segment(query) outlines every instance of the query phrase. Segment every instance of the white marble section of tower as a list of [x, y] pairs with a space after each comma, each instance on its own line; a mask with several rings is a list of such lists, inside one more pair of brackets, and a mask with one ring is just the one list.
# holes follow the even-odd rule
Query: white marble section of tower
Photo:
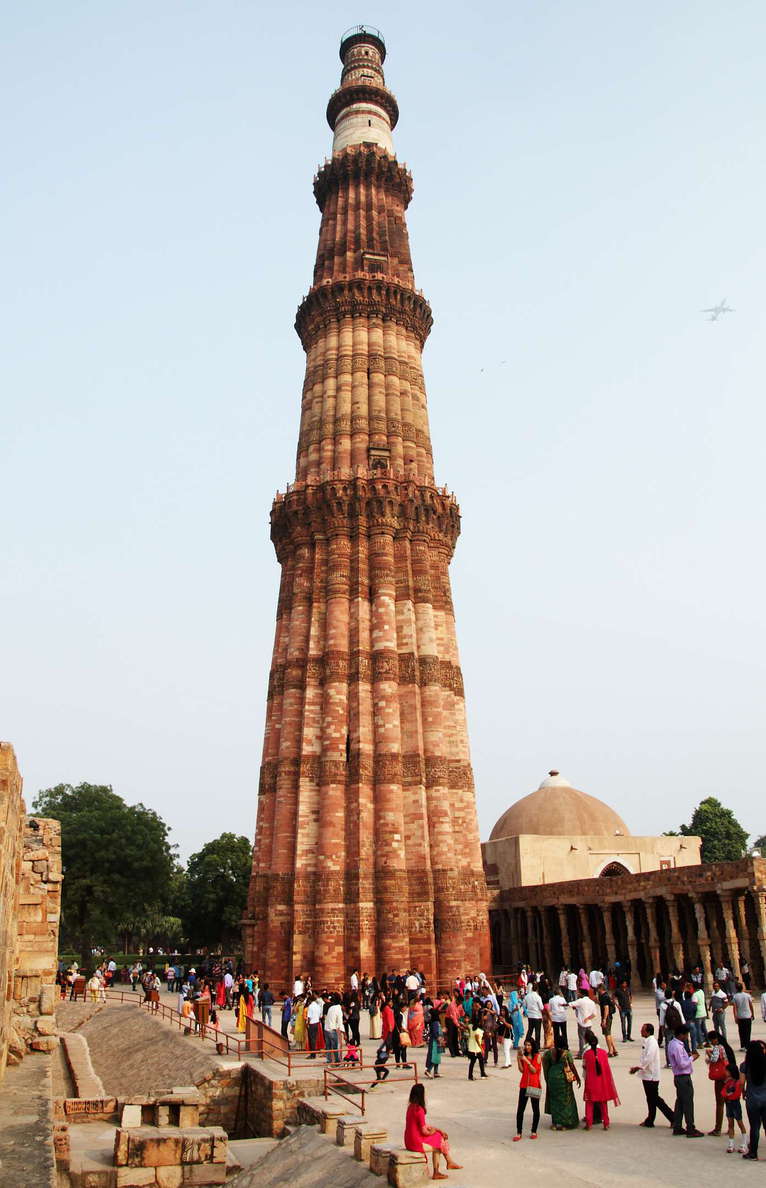
[[328, 121], [334, 132], [333, 153], [337, 153], [350, 146], [364, 143], [378, 145], [394, 156], [392, 130], [398, 117], [398, 109], [393, 95], [387, 90], [382, 66], [385, 58], [385, 44], [379, 31], [366, 26], [357, 26], [346, 33], [341, 41], [340, 54], [343, 65], [340, 87], [331, 98], [327, 113]]

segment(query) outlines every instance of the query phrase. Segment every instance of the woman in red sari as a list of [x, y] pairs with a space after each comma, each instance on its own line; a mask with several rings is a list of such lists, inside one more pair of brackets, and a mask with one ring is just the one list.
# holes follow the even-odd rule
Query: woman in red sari
[[381, 1025], [382, 1033], [381, 1037], [383, 1041], [386, 1041], [393, 1030], [395, 1025], [394, 1015], [390, 1000], [387, 997], [381, 1012]]
[[420, 1046], [423, 1042], [424, 1027], [425, 1021], [423, 1007], [420, 1000], [413, 1000], [409, 1008], [407, 1018], [407, 1029], [409, 1033], [411, 1046]]
[[585, 1039], [588, 1046], [583, 1057], [585, 1110], [586, 1114], [586, 1129], [591, 1129], [593, 1122], [594, 1104], [599, 1103], [601, 1111], [603, 1126], [606, 1131], [609, 1127], [608, 1101], [618, 1106], [620, 1102], [613, 1079], [607, 1051], [598, 1047], [598, 1039], [591, 1030], [585, 1033]]
[[432, 1179], [445, 1180], [447, 1176], [439, 1171], [439, 1155], [443, 1152], [448, 1170], [459, 1170], [462, 1166], [455, 1163], [451, 1158], [447, 1133], [426, 1124], [425, 1094], [423, 1083], [416, 1083], [410, 1092], [405, 1124], [404, 1145], [407, 1150], [424, 1153], [427, 1161], [428, 1150], [432, 1151], [433, 1169]]

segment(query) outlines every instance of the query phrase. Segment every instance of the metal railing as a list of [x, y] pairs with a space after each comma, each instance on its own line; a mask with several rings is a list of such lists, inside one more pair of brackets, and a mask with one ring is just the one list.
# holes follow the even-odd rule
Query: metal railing
[[233, 1054], [240, 1060], [249, 1051], [247, 1038], [239, 1039], [209, 1024], [200, 1024], [195, 1016], [185, 1016], [160, 1001], [154, 1001], [139, 996], [137, 992], [116, 991], [112, 989], [105, 991], [106, 1001], [128, 1002], [145, 1009], [149, 1014], [156, 1015], [188, 1034], [193, 1033], [200, 1039], [212, 1041], [217, 1047], [222, 1046], [226, 1054]]
[[[369, 1080], [352, 1080], [339, 1074], [336, 1066], [325, 1066], [324, 1073], [324, 1095], [326, 1101], [329, 1097], [329, 1093], [333, 1093], [360, 1110], [362, 1117], [366, 1111], [366, 1095], [368, 1088], [377, 1084], [401, 1081], [418, 1083], [417, 1063], [410, 1061], [408, 1070], [403, 1067], [402, 1071], [408, 1075], [397, 1075], [389, 1073], [385, 1080], [376, 1078]], [[353, 1097], [344, 1092], [337, 1086], [344, 1086], [353, 1091]], [[386, 1067], [385, 1065], [372, 1065], [373, 1068]]]

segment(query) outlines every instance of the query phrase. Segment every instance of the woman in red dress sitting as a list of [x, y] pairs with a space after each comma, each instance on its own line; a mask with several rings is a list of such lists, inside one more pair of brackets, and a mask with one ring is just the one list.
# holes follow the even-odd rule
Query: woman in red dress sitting
[[447, 1168], [451, 1170], [459, 1170], [462, 1166], [455, 1163], [451, 1158], [447, 1133], [426, 1124], [425, 1094], [423, 1083], [417, 1083], [411, 1088], [405, 1124], [404, 1145], [407, 1150], [424, 1153], [427, 1161], [427, 1152], [431, 1149], [433, 1162], [433, 1179], [438, 1180], [446, 1179], [447, 1176], [439, 1171], [439, 1158], [440, 1152], [444, 1154]]

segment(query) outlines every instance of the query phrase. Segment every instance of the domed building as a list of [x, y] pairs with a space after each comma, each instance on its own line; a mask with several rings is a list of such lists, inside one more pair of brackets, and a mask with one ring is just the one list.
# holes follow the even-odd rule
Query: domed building
[[700, 842], [696, 838], [633, 836], [620, 816], [604, 802], [574, 787], [558, 771], [552, 770], [535, 791], [515, 802], [500, 817], [482, 847], [485, 870], [489, 887], [508, 888], [668, 869], [700, 863]]

